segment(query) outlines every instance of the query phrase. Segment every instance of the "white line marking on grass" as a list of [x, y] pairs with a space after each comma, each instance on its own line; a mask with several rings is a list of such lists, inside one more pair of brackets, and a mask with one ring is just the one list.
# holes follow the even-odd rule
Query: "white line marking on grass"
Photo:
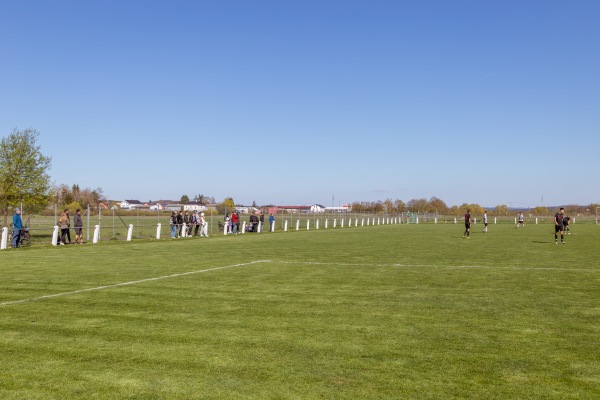
[[229, 265], [227, 266], [215, 267], [207, 269], [173, 274], [164, 276], [149, 278], [133, 281], [101, 286], [67, 292], [59, 293], [37, 297], [4, 302], [0, 303], [0, 306], [10, 305], [22, 303], [42, 300], [94, 291], [113, 288], [141, 283], [161, 280], [208, 272], [238, 267], [247, 266], [259, 263], [267, 263], [272, 261], [270, 260], [259, 260], [251, 262]]
[[270, 262], [285, 264], [314, 265], [352, 266], [365, 267], [408, 267], [431, 268], [465, 269], [500, 269], [523, 270], [548, 270], [569, 271], [600, 272], [600, 269], [596, 268], [574, 268], [552, 267], [528, 267], [506, 266], [484, 266], [444, 265], [420, 264], [403, 264], [399, 263], [389, 264], [376, 264], [354, 263], [316, 262], [318, 261], [279, 261], [271, 260]]

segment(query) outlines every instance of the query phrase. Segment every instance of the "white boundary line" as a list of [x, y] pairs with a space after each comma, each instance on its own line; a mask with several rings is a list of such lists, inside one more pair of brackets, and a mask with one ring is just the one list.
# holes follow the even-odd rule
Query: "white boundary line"
[[485, 269], [500, 270], [504, 269], [517, 270], [556, 270], [560, 271], [593, 272], [600, 272], [600, 268], [573, 268], [551, 267], [528, 267], [506, 266], [481, 266], [475, 265], [471, 266], [459, 265], [443, 265], [421, 264], [400, 264], [402, 263], [387, 264], [348, 263], [322, 262], [300, 261], [286, 261], [270, 260], [270, 262], [275, 262], [283, 264], [317, 265], [349, 266], [380, 267], [406, 267], [429, 268], [463, 269]]
[[231, 268], [247, 266], [260, 263], [274, 263], [285, 264], [308, 265], [319, 265], [371, 267], [395, 267], [428, 268], [463, 269], [518, 270], [558, 271], [573, 272], [600, 272], [600, 269], [584, 268], [534, 267], [525, 267], [503, 266], [494, 267], [490, 266], [463, 266], [415, 264], [399, 264], [401, 263], [390, 264], [341, 263], [308, 261], [290, 261], [268, 260], [257, 260], [246, 263], [234, 264], [230, 265], [180, 273], [132, 281], [100, 286], [96, 287], [36, 297], [4, 302], [0, 302], [0, 306], [4, 306], [42, 300], [89, 292], [154, 281], [179, 277]]
[[101, 286], [67, 292], [59, 293], [37, 297], [4, 302], [0, 303], [0, 306], [4, 306], [48, 299], [82, 293], [131, 285], [147, 282], [173, 278], [189, 275], [215, 271], [225, 269], [247, 266], [259, 263], [265, 263], [272, 262], [269, 260], [258, 260], [250, 262], [210, 268], [202, 270], [192, 271], [144, 279], [133, 281]]

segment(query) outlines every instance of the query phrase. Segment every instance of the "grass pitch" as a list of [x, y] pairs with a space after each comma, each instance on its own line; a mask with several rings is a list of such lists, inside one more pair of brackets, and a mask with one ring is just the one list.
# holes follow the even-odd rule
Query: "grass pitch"
[[391, 225], [189, 239], [108, 243], [8, 250], [0, 253], [0, 357], [2, 364], [0, 399], [128, 398], [147, 399], [349, 398], [480, 399], [592, 399], [600, 397], [600, 228], [592, 225], [575, 225], [566, 245], [555, 245], [552, 225], [530, 225], [520, 230], [511, 225], [492, 225], [487, 235], [475, 224], [470, 240], [462, 239], [462, 225]]

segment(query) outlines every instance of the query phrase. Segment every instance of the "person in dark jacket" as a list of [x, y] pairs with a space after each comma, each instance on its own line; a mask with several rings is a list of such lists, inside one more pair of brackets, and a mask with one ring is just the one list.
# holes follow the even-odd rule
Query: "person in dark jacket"
[[182, 233], [183, 225], [184, 221], [183, 214], [182, 210], [181, 212], [180, 210], [177, 216], [177, 222], [179, 235], [177, 236], [181, 237]]
[[68, 244], [71, 244], [70, 227], [70, 216], [69, 211], [70, 210], [66, 209], [64, 211], [66, 215], [67, 219], [68, 228], [66, 233], [66, 237], [68, 241]]
[[12, 247], [15, 248], [21, 247], [20, 246], [21, 233], [23, 228], [22, 223], [21, 212], [20, 208], [16, 208], [14, 216], [13, 214], [13, 230]]
[[78, 244], [83, 244], [82, 230], [83, 226], [83, 222], [80, 209], [77, 209], [74, 218], [75, 239], [75, 243]]
[[171, 216], [169, 221], [171, 229], [171, 235], [170, 233], [171, 238], [176, 238], [177, 234], [177, 215], [175, 211], [172, 211]]

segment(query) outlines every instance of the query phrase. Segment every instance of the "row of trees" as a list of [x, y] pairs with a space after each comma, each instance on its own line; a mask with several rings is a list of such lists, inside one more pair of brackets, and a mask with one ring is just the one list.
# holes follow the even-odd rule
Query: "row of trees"
[[102, 188], [99, 187], [95, 189], [85, 188], [82, 190], [78, 184], [73, 184], [70, 188], [67, 184], [62, 184], [53, 188], [52, 188], [49, 200], [51, 204], [56, 204], [61, 206], [65, 206], [70, 209], [85, 208], [89, 206], [92, 208], [97, 208], [100, 202], [106, 201]]
[[[399, 199], [394, 200], [390, 199], [374, 202], [357, 202], [352, 204], [352, 210], [358, 212], [389, 213], [411, 212], [420, 213], [430, 213], [438, 215], [462, 215], [470, 208], [472, 215], [481, 215], [487, 210], [489, 215], [502, 216], [506, 216], [511, 214], [511, 208], [504, 204], [498, 205], [491, 209], [487, 209], [478, 204], [470, 204], [464, 203], [460, 205], [447, 206], [445, 202], [435, 196], [428, 200], [424, 198], [410, 200], [406, 203]], [[569, 213], [574, 214], [595, 214], [598, 204], [591, 204], [587, 206], [581, 206], [577, 205], [565, 206]], [[528, 213], [535, 215], [546, 215], [555, 211], [543, 206], [538, 206], [528, 210]]]

